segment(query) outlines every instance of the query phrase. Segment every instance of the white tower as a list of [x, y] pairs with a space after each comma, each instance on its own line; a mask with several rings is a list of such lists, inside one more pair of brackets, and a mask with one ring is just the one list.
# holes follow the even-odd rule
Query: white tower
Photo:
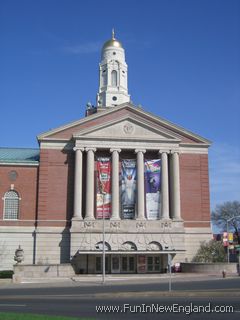
[[125, 61], [125, 52], [122, 46], [121, 42], [115, 39], [114, 30], [112, 32], [112, 39], [109, 40], [103, 45], [101, 58], [101, 62], [99, 66], [99, 90], [97, 96], [97, 108], [113, 107], [126, 102], [130, 102], [130, 95], [129, 97], [128, 92], [127, 75], [128, 77], [127, 65]]

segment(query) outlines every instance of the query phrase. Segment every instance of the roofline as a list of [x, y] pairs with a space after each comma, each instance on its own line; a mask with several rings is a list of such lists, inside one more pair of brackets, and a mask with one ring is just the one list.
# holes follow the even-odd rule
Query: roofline
[[199, 140], [208, 145], [210, 145], [213, 143], [211, 141], [182, 127], [173, 123], [154, 114], [148, 111], [143, 110], [143, 108], [134, 105], [129, 103], [125, 103], [113, 108], [105, 110], [100, 113], [96, 113], [80, 119], [71, 123], [64, 125], [49, 131], [41, 134], [37, 136], [38, 142], [44, 140], [46, 136], [52, 135], [62, 131], [78, 125], [95, 119], [99, 117], [99, 118], [107, 114], [110, 114], [116, 111], [116, 110], [120, 110], [124, 108], [127, 108], [133, 111], [137, 111], [139, 113], [149, 117], [154, 121], [159, 120], [162, 124], [167, 126], [181, 134], [183, 133], [190, 138], [193, 138]]

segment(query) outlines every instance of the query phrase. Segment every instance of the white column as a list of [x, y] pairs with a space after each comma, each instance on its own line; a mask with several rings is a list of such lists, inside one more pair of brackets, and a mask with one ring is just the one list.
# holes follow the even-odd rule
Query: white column
[[165, 152], [161, 152], [161, 218], [164, 219], [169, 219], [169, 188], [168, 169], [168, 156], [167, 152], [163, 151]]
[[135, 153], [137, 153], [137, 213], [138, 211], [137, 219], [141, 220], [145, 219], [145, 203], [144, 184], [144, 153], [147, 151], [145, 150], [135, 150]]
[[111, 219], [114, 220], [118, 220], [120, 219], [119, 208], [119, 154], [121, 151], [121, 149], [110, 149], [110, 151], [112, 154], [112, 214]]
[[75, 154], [75, 163], [74, 182], [74, 213], [73, 218], [77, 220], [81, 220], [82, 218], [82, 151], [84, 151], [84, 149], [82, 148], [74, 148]]
[[94, 148], [86, 148], [87, 156], [87, 165], [86, 184], [86, 210], [85, 219], [90, 220], [94, 219], [94, 152], [97, 150]]
[[172, 153], [172, 178], [172, 184], [171, 188], [172, 196], [172, 218], [175, 219], [181, 219], [181, 215], [180, 198], [180, 182], [179, 163], [179, 153], [174, 151]]

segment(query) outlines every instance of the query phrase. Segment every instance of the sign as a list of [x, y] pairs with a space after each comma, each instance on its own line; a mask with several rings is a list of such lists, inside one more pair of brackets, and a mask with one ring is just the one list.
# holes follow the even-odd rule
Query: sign
[[228, 236], [227, 232], [224, 232], [223, 235], [223, 246], [226, 247], [228, 246]]
[[228, 237], [229, 242], [233, 242], [233, 233], [230, 233], [229, 232]]
[[240, 245], [235, 245], [235, 250], [240, 251]]
[[155, 160], [146, 160], [145, 163], [145, 182], [146, 204], [146, 210], [148, 219], [159, 219], [160, 212], [161, 208], [161, 162], [160, 158]]
[[134, 219], [135, 217], [136, 192], [136, 160], [134, 159], [124, 159], [126, 160], [122, 160], [121, 171], [121, 197], [122, 211], [122, 215], [123, 219]]
[[110, 158], [98, 158], [97, 161], [97, 197], [96, 214], [96, 218], [100, 219], [101, 218], [110, 218], [111, 214], [111, 163]]

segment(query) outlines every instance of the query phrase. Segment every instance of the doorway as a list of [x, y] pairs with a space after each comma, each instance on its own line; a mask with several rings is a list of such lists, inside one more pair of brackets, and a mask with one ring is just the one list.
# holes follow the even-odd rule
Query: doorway
[[[102, 256], [96, 256], [95, 263], [95, 269], [96, 273], [100, 273], [101, 275], [102, 271]], [[110, 260], [109, 256], [105, 256], [105, 273], [110, 273]]]
[[122, 256], [121, 259], [121, 273], [136, 273], [136, 257], [134, 256]]

